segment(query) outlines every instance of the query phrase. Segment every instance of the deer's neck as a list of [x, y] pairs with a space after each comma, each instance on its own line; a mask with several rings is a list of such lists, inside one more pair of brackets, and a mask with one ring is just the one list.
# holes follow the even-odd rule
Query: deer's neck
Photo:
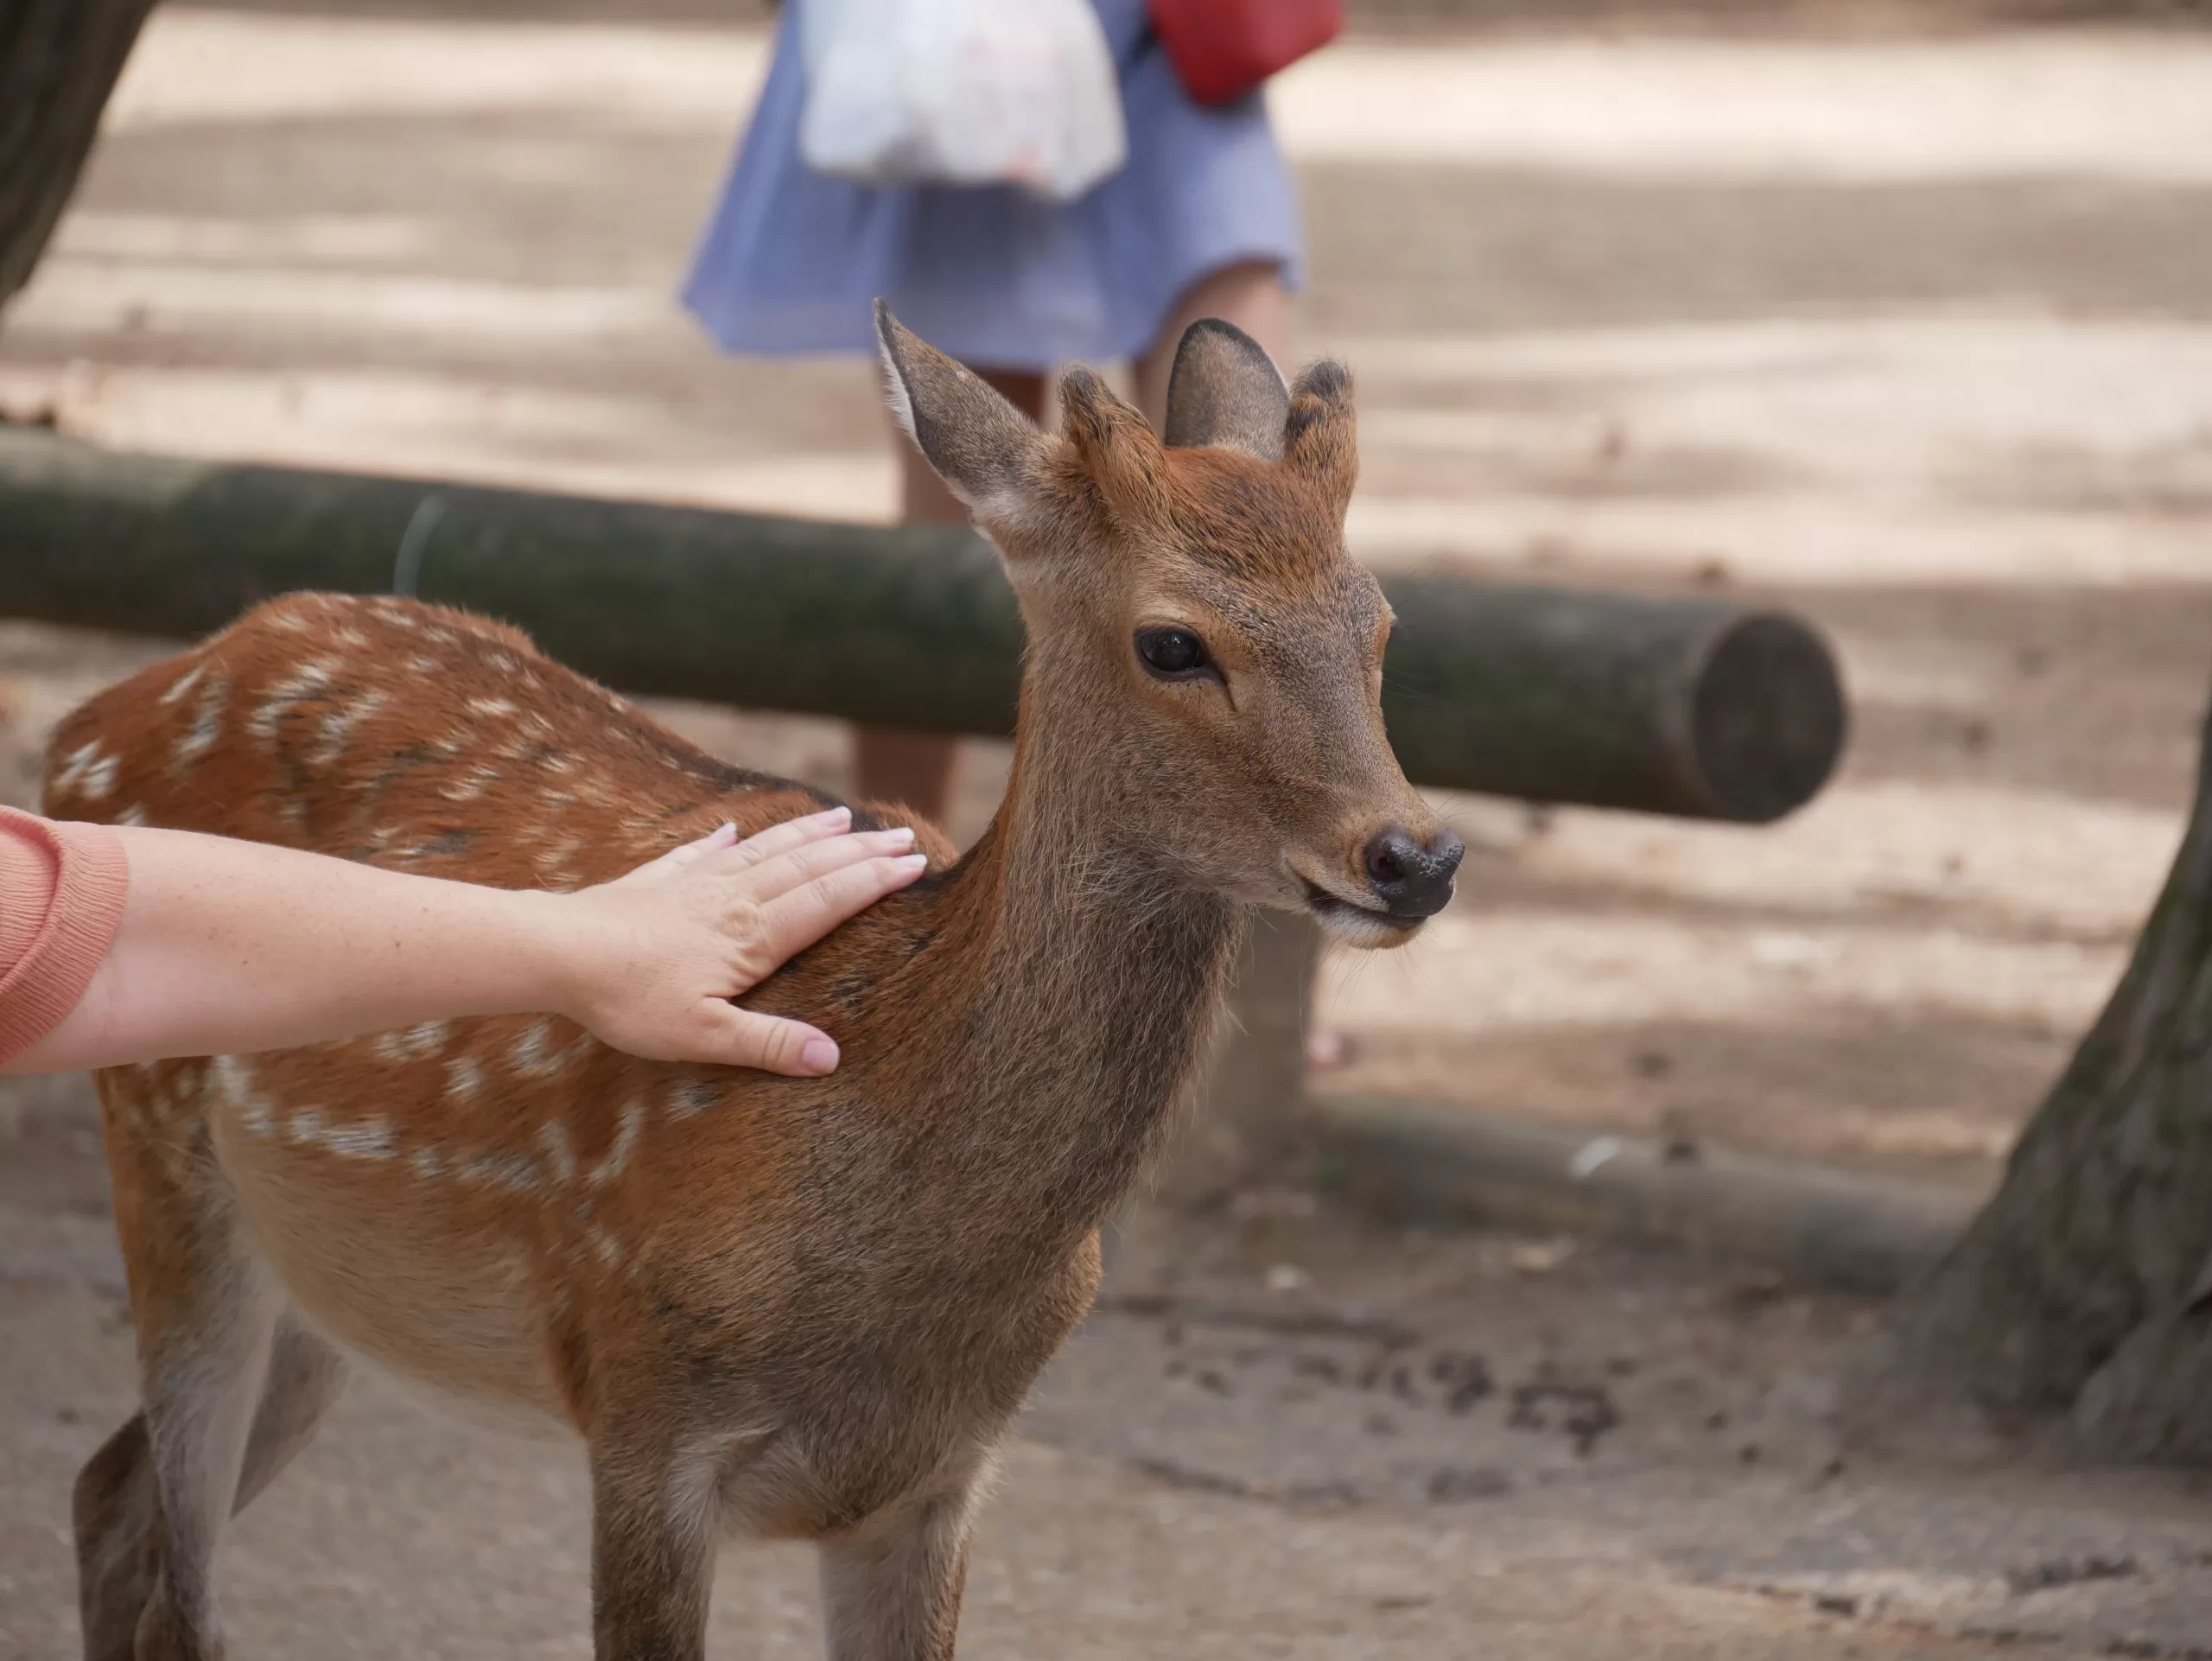
[[1111, 748], [1084, 742], [1088, 710], [1050, 708], [1027, 692], [1008, 793], [988, 832], [942, 886], [943, 945], [962, 961], [949, 979], [963, 989], [944, 1014], [936, 1072], [960, 1092], [938, 1120], [953, 1149], [1015, 1227], [1080, 1234], [1104, 1221], [1154, 1155], [1201, 1055], [1219, 1003], [1241, 918], [1232, 903], [1184, 886], [1147, 850], [1117, 831], [1114, 775], [1094, 759]]

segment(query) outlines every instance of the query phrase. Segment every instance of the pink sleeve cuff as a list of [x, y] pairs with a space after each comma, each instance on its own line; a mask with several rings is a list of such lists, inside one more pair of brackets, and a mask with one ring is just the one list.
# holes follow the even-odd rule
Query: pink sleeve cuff
[[111, 826], [47, 819], [0, 806], [0, 1064], [20, 1055], [51, 1031], [83, 997], [119, 927], [128, 888], [128, 867], [121, 838]]

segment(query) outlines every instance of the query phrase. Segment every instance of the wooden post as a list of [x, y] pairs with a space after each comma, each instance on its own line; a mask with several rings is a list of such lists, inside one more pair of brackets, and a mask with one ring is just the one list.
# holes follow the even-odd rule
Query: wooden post
[[[375, 594], [410, 579], [416, 593], [516, 622], [554, 657], [627, 691], [810, 713], [906, 730], [1005, 735], [1014, 719], [1023, 632], [1010, 589], [982, 539], [957, 526], [869, 527], [372, 477], [111, 454], [41, 431], [0, 428], [0, 615], [192, 638], [220, 627], [261, 598], [302, 588]], [[1792, 615], [1726, 604], [1389, 572], [1382, 582], [1399, 618], [1386, 662], [1383, 707], [1393, 748], [1416, 785], [1738, 822], [1780, 818], [1815, 794], [1841, 753], [1846, 715], [1837, 666], [1821, 636]]]
[[1155, 1190], [1161, 1201], [1185, 1208], [1209, 1209], [1228, 1199], [1242, 1183], [1280, 1163], [1301, 1129], [1306, 1035], [1321, 945], [1318, 928], [1304, 917], [1271, 910], [1255, 912], [1237, 958], [1227, 1016], [1194, 1105], [1179, 1122]]

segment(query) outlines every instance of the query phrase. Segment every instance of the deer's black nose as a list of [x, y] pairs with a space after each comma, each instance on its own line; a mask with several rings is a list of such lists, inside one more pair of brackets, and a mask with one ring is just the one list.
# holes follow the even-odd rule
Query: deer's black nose
[[1395, 917], [1425, 918], [1441, 911], [1452, 895], [1454, 875], [1465, 852], [1464, 841], [1450, 830], [1440, 829], [1425, 846], [1401, 826], [1389, 825], [1371, 837], [1363, 851], [1363, 863], [1371, 889]]

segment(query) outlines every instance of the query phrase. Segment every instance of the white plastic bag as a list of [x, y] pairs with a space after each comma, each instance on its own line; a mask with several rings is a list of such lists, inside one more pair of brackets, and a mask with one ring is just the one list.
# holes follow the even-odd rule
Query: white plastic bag
[[799, 132], [802, 156], [818, 173], [876, 184], [1019, 184], [1052, 200], [1072, 200], [1117, 169], [1126, 156], [1126, 134], [1111, 53], [1090, 0], [798, 0], [801, 48], [808, 81]]

